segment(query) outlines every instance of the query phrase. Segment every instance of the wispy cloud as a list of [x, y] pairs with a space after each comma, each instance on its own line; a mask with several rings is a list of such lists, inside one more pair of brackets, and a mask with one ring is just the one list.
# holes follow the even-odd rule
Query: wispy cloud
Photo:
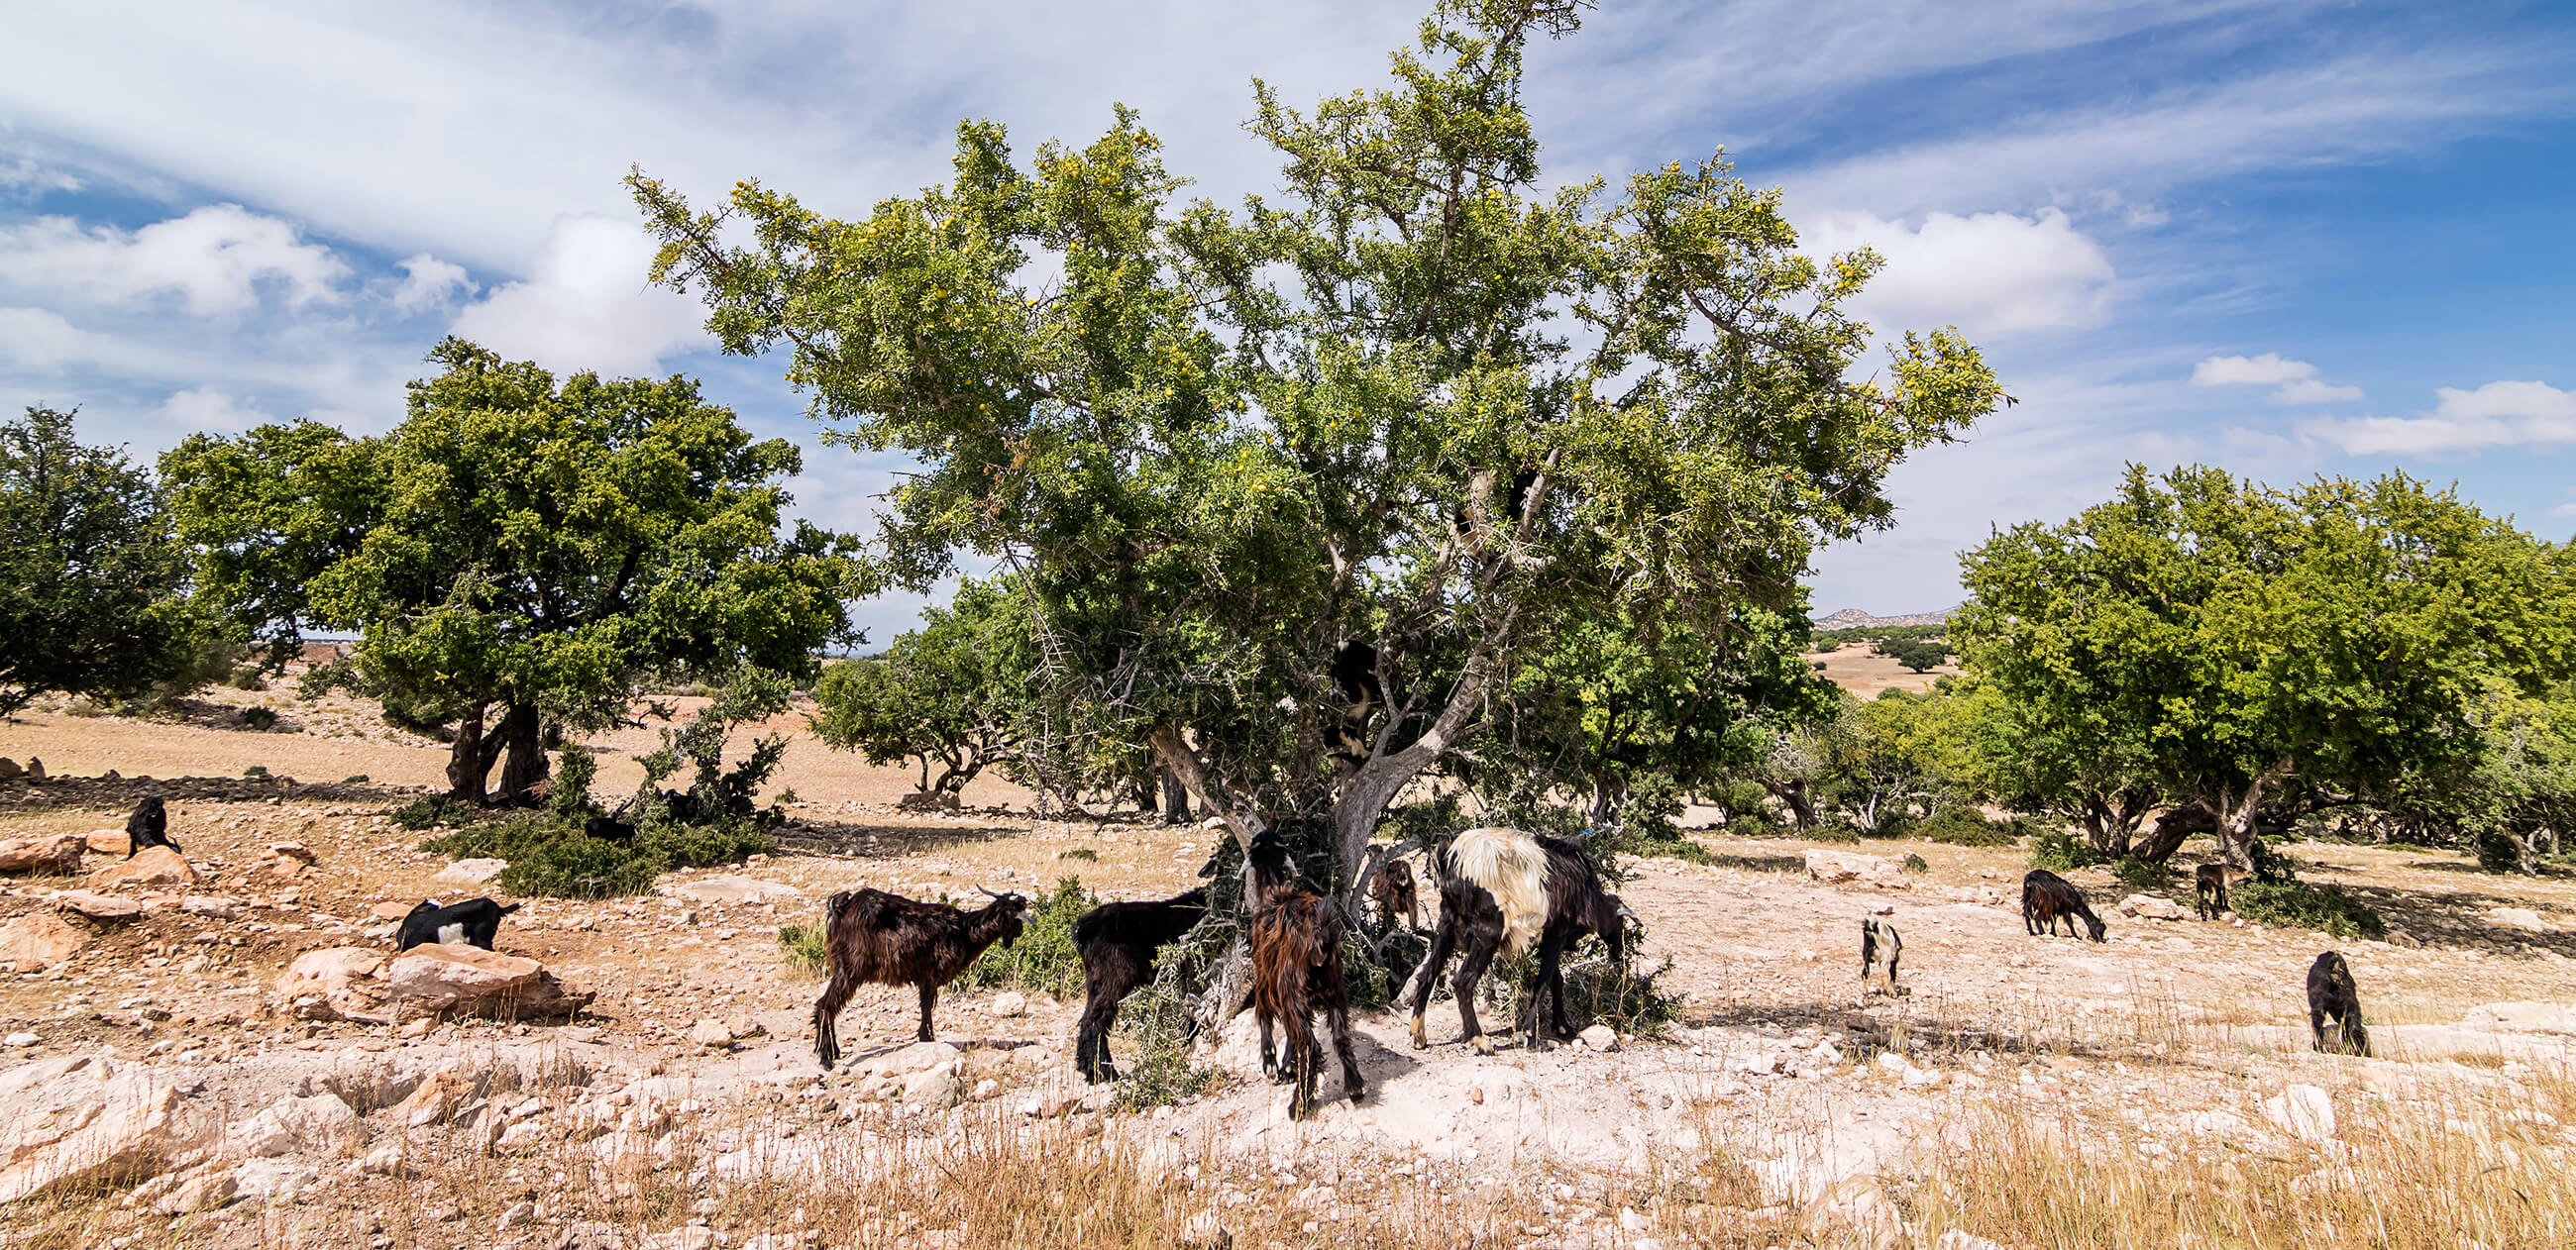
[[1819, 215], [1801, 230], [1801, 242], [1820, 253], [1841, 253], [1866, 245], [1881, 253], [1886, 265], [1856, 302], [1856, 309], [1881, 324], [1956, 324], [1978, 334], [2093, 326], [2107, 316], [2113, 267], [2099, 245], [2075, 229], [2063, 211], [2044, 209], [2030, 218], [1991, 212], [1965, 217], [1933, 212], [1914, 228], [1864, 212], [1832, 212]]
[[2440, 388], [2434, 412], [2418, 417], [2369, 417], [2313, 423], [2308, 430], [2353, 455], [2429, 455], [2510, 446], [2548, 447], [2576, 443], [2576, 391], [2561, 390], [2539, 381], [2498, 381], [2470, 390]]
[[2365, 392], [2359, 386], [2331, 384], [2316, 378], [2316, 367], [2308, 362], [2284, 358], [2275, 352], [2254, 356], [2215, 356], [2200, 361], [2194, 368], [2190, 381], [2193, 386], [2275, 385], [2268, 402], [2276, 405], [2301, 406], [2360, 400]]

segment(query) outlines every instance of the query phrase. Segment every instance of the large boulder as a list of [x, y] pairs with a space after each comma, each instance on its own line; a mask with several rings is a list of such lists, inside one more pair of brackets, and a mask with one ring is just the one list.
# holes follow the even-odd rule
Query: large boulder
[[104, 855], [125, 856], [132, 850], [131, 836], [123, 829], [102, 829], [92, 831], [84, 836], [85, 845], [90, 852]]
[[110, 889], [125, 885], [190, 885], [199, 880], [196, 872], [178, 852], [166, 847], [147, 847], [130, 858], [92, 873], [85, 882], [91, 890]]
[[337, 1154], [363, 1137], [364, 1125], [353, 1108], [337, 1096], [325, 1093], [306, 1097], [284, 1096], [230, 1132], [230, 1144], [246, 1156], [269, 1157], [294, 1153], [313, 1154]]
[[2124, 914], [2140, 918], [2173, 921], [2179, 921], [2185, 918], [2185, 913], [2181, 906], [2171, 900], [2158, 896], [2140, 893], [2129, 895], [2120, 902], [2117, 909]]
[[131, 1184], [163, 1172], [174, 1158], [196, 1143], [183, 1115], [177, 1089], [160, 1081], [152, 1070], [97, 1056], [71, 1056], [23, 1064], [0, 1073], [0, 1205], [54, 1192], [78, 1192]]
[[37, 912], [20, 916], [0, 924], [0, 967], [19, 972], [41, 971], [69, 958], [88, 942], [90, 935], [51, 912]]
[[1810, 878], [1822, 884], [1862, 884], [1885, 889], [1911, 889], [1911, 882], [1905, 878], [1900, 862], [1886, 857], [1843, 851], [1810, 849], [1803, 854]]
[[441, 882], [479, 886], [488, 883], [508, 867], [508, 861], [492, 858], [474, 858], [457, 861], [435, 875], [434, 879]]
[[275, 985], [275, 994], [282, 1008], [301, 1018], [379, 1020], [384, 994], [383, 971], [389, 956], [379, 950], [357, 946], [308, 950], [293, 961]]
[[87, 847], [86, 839], [82, 835], [64, 834], [44, 838], [0, 840], [0, 873], [39, 873], [65, 875], [77, 872]]
[[795, 886], [740, 875], [728, 874], [700, 878], [657, 887], [657, 892], [689, 902], [717, 904], [738, 904], [793, 901], [802, 897], [802, 892]]
[[535, 960], [499, 953], [464, 944], [424, 944], [397, 955], [386, 971], [386, 1006], [398, 1020], [426, 1016], [475, 1015], [512, 1019], [531, 1019], [568, 1015], [586, 1005], [596, 996], [577, 987], [567, 987]]

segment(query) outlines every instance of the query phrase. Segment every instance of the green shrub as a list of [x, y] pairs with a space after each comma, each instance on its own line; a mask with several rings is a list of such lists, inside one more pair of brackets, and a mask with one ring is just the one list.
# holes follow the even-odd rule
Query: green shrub
[[254, 765], [246, 767], [243, 771], [243, 778], [256, 780], [269, 778], [270, 774], [269, 770], [263, 765]]
[[243, 710], [240, 715], [241, 722], [245, 730], [264, 732], [272, 730], [278, 722], [278, 715], [274, 710], [263, 707], [250, 707]]
[[1668, 836], [1648, 836], [1631, 839], [1620, 850], [1632, 856], [1642, 858], [1672, 858], [1705, 865], [1710, 862], [1708, 850], [1675, 828]]
[[2379, 939], [2385, 936], [2385, 925], [2378, 913], [2333, 885], [2313, 886], [2295, 880], [2283, 882], [2248, 880], [2230, 890], [2230, 903], [2241, 917], [2268, 925], [2314, 929], [2337, 937]]
[[1023, 932], [1011, 946], [991, 945], [960, 976], [967, 986], [993, 988], [1007, 987], [1046, 993], [1062, 1001], [1080, 995], [1084, 974], [1072, 931], [1077, 917], [1099, 904], [1097, 898], [1084, 890], [1077, 876], [1067, 876], [1049, 893], [1034, 901], [1025, 917]]
[[1902, 865], [1902, 871], [1909, 873], [1928, 873], [1930, 869], [1929, 863], [1918, 854], [1908, 853]]
[[1914, 837], [1923, 824], [1909, 812], [1896, 811], [1883, 814], [1875, 825], [1861, 832], [1862, 837], [1877, 839], [1899, 839]]
[[1761, 838], [1773, 838], [1791, 836], [1794, 830], [1767, 811], [1758, 809], [1747, 809], [1734, 812], [1720, 831], [1728, 835]]
[[2032, 841], [2029, 861], [2030, 867], [2058, 871], [2095, 866], [2107, 861], [2086, 839], [2063, 830], [2040, 832]]
[[1120, 1031], [1134, 1036], [1135, 1046], [1121, 1066], [1115, 1105], [1125, 1111], [1140, 1111], [1160, 1106], [1176, 1105], [1203, 1094], [1214, 1082], [1215, 1071], [1191, 1064], [1190, 997], [1178, 969], [1186, 960], [1158, 960], [1158, 979], [1129, 998], [1120, 1010]]
[[427, 796], [397, 808], [389, 814], [390, 821], [398, 827], [409, 831], [418, 831], [440, 826], [464, 825], [487, 818], [483, 810], [444, 794]]
[[2168, 866], [2128, 856], [2117, 861], [2111, 868], [2115, 879], [2133, 889], [2151, 889], [2167, 887], [2175, 881], [2176, 873]]
[[798, 924], [785, 926], [777, 930], [782, 964], [792, 975], [807, 979], [818, 979], [825, 974], [827, 953], [824, 929], [820, 926]]
[[1806, 830], [1805, 835], [1811, 841], [1841, 844], [1857, 844], [1861, 839], [1861, 832], [1853, 822], [1839, 813], [1832, 813], [1821, 818]]
[[676, 869], [732, 864], [774, 849], [769, 833], [746, 822], [712, 827], [694, 827], [665, 822], [642, 826], [633, 838], [613, 841], [588, 837], [578, 823], [550, 814], [531, 814], [469, 827], [422, 843], [422, 850], [458, 858], [487, 857], [509, 861], [495, 880], [502, 888], [521, 895], [595, 898], [648, 892], [657, 876]]
[[2017, 822], [1989, 820], [1976, 810], [1965, 807], [1950, 807], [1922, 825], [1921, 836], [1938, 844], [1971, 847], [2008, 847], [2016, 844], [2020, 830]]
[[1096, 851], [1090, 848], [1075, 848], [1059, 852], [1056, 858], [1060, 860], [1078, 860], [1092, 862], [1096, 862], [1098, 858]]
[[368, 784], [370, 780], [368, 774], [362, 773], [351, 775], [345, 778], [341, 784], [348, 785], [357, 785]]

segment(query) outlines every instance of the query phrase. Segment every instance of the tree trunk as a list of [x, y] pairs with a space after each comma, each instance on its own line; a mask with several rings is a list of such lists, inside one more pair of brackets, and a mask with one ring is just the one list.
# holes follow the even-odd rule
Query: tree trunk
[[445, 771], [450, 784], [450, 797], [478, 805], [486, 801], [486, 778], [503, 745], [503, 737], [498, 729], [487, 735], [483, 728], [488, 705], [473, 705], [461, 714], [451, 746], [451, 758]]
[[1798, 828], [1803, 831], [1813, 827], [1818, 816], [1805, 779], [1795, 779], [1785, 782], [1763, 779], [1760, 783], [1766, 790], [1789, 807]]
[[2233, 868], [2250, 872], [2254, 865], [2251, 848], [2257, 834], [2256, 815], [2263, 792], [2271, 783], [2288, 774], [2293, 762], [2285, 756], [2250, 780], [2242, 793], [2241, 800], [2225, 808], [2219, 824], [2221, 847], [2227, 863]]
[[1189, 790], [1170, 766], [1162, 765], [1158, 770], [1162, 795], [1164, 824], [1175, 825], [1188, 823], [1191, 818], [1191, 798]]
[[536, 704], [531, 703], [510, 703], [497, 732], [506, 753], [502, 768], [500, 789], [502, 798], [508, 801], [520, 801], [550, 774], [550, 764], [543, 747], [541, 714]]
[[[2094, 848], [2107, 857], [2117, 859], [2131, 855], [2133, 841], [2148, 805], [2144, 799], [2133, 794], [2122, 796], [2116, 806], [2107, 795], [2089, 794], [2083, 800], [2082, 819]], [[2173, 848], [2168, 847], [2164, 853], [2169, 858]]]

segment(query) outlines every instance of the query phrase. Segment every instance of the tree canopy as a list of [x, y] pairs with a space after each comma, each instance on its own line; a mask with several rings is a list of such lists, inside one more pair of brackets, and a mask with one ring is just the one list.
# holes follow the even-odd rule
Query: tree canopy
[[[1489, 726], [1511, 655], [1593, 621], [1641, 633], [1688, 628], [1731, 648], [1737, 608], [1785, 604], [1814, 544], [1887, 524], [1884, 477], [1912, 448], [1953, 437], [2003, 397], [1979, 355], [1950, 331], [1900, 337], [1874, 375], [1862, 365], [1871, 332], [1844, 309], [1878, 266], [1875, 255], [1802, 256], [1775, 192], [1746, 187], [1720, 155], [1605, 182], [1544, 179], [1521, 87], [1525, 46], [1577, 26], [1573, 0], [1444, 0], [1392, 62], [1392, 86], [1332, 97], [1302, 113], [1256, 82], [1250, 130], [1281, 156], [1280, 194], [1227, 206], [1192, 200], [1133, 110], [1086, 146], [1045, 143], [1023, 167], [997, 124], [961, 124], [951, 181], [841, 221], [750, 180], [709, 211], [638, 170], [629, 183], [661, 248], [654, 275], [706, 299], [711, 330], [730, 353], [790, 352], [787, 373], [840, 440], [917, 459], [879, 534], [897, 576], [922, 586], [969, 558], [999, 562], [1027, 588], [1052, 723], [1111, 757], [1146, 743], [1244, 837], [1264, 822], [1328, 823], [1350, 889], [1375, 822], [1404, 786]], [[1337, 656], [1375, 669], [1356, 698], [1332, 678]], [[1362, 749], [1332, 749], [1354, 720]]]
[[[948, 606], [925, 609], [922, 626], [899, 637], [879, 656], [838, 661], [826, 669], [813, 691], [817, 710], [809, 718], [816, 735], [835, 748], [861, 751], [874, 765], [918, 761], [921, 791], [953, 798], [987, 766], [1014, 761], [1027, 729], [1023, 722], [1035, 660], [1026, 601], [1007, 585], [966, 582]], [[942, 771], [934, 778], [930, 771], [934, 761]]]
[[582, 372], [558, 382], [546, 371], [451, 337], [429, 355], [442, 372], [410, 385], [406, 419], [385, 436], [358, 438], [310, 421], [260, 427], [237, 437], [195, 434], [163, 458], [181, 536], [197, 548], [199, 593], [243, 624], [287, 644], [311, 628], [358, 631], [354, 670], [368, 687], [421, 722], [456, 727], [448, 780], [456, 797], [482, 801], [490, 768], [506, 751], [501, 792], [517, 795], [545, 777], [544, 717], [593, 726], [619, 714], [639, 677], [678, 670], [716, 676], [744, 663], [799, 675], [813, 670], [815, 650], [849, 631], [843, 599], [865, 590], [850, 541], [800, 522], [782, 532], [781, 515], [800, 454], [784, 440], [755, 440], [726, 408], [702, 401], [692, 380], [607, 380]]
[[75, 413], [30, 406], [21, 418], [0, 423], [0, 639], [0, 717], [11, 715], [42, 693], [66, 693], [126, 697], [141, 693], [179, 673], [206, 627], [176, 595], [185, 587], [188, 568], [157, 485], [119, 449], [85, 446], [75, 440]]

